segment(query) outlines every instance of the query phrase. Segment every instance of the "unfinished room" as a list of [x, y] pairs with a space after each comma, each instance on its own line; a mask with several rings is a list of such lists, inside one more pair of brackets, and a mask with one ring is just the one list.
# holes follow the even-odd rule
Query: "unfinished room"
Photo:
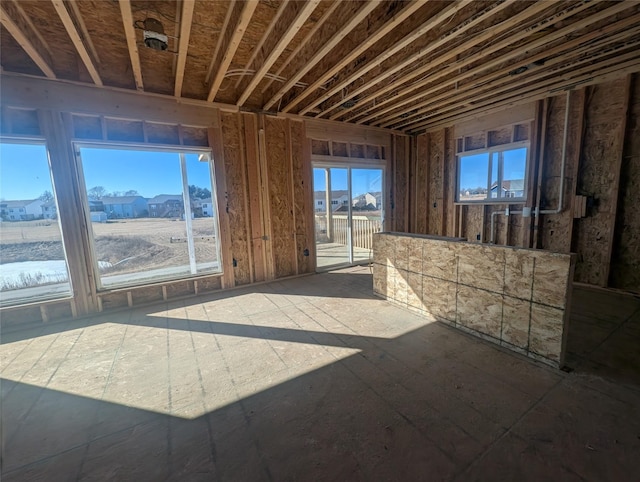
[[0, 7], [0, 365], [1, 480], [6, 481], [434, 481], [439, 480], [640, 481], [640, 2], [583, 0], [2, 0]]

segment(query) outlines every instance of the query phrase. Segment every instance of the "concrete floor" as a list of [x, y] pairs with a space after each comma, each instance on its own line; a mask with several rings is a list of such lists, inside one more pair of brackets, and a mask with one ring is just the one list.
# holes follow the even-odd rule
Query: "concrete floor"
[[639, 480], [640, 471], [640, 385], [594, 376], [587, 363], [570, 374], [550, 369], [374, 298], [368, 267], [359, 267], [142, 309], [3, 334], [1, 351], [2, 385], [2, 480], [262, 481], [313, 480], [341, 481], [476, 480]]
[[[337, 243], [316, 243], [316, 264], [319, 271], [327, 270], [329, 267], [342, 264], [342, 265], [349, 264], [349, 259], [348, 246]], [[372, 258], [372, 254], [371, 250], [357, 247], [353, 247], [353, 254], [354, 264], [360, 264], [369, 262]]]

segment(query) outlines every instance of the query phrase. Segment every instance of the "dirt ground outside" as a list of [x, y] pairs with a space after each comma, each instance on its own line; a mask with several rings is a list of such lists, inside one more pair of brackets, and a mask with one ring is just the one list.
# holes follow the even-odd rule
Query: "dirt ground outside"
[[[112, 267], [105, 269], [102, 274], [122, 274], [146, 270], [189, 265], [188, 246], [186, 240], [186, 222], [181, 220], [145, 218], [141, 219], [120, 220], [104, 223], [91, 223], [94, 234], [94, 245], [98, 261], [110, 263]], [[39, 220], [20, 222], [3, 222], [0, 226], [0, 264], [27, 261], [39, 261], [55, 259], [62, 259], [62, 247], [59, 228], [56, 221]], [[208, 263], [217, 261], [217, 253], [214, 232], [214, 217], [192, 219], [192, 225], [197, 263]]]

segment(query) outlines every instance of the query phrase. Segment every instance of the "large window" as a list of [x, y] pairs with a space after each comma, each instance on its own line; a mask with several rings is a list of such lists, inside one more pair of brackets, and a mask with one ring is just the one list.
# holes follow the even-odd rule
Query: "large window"
[[42, 143], [15, 143], [2, 140], [0, 146], [0, 303], [6, 305], [44, 299], [68, 296], [71, 292], [68, 270], [58, 217], [58, 213], [46, 146]]
[[512, 147], [502, 145], [499, 149], [493, 149], [482, 152], [462, 153], [458, 155], [458, 192], [457, 201], [462, 202], [513, 202], [524, 201], [526, 197], [526, 181], [528, 146]]
[[158, 150], [137, 150], [86, 145], [78, 147], [86, 190], [87, 214], [90, 220], [95, 268], [99, 273], [101, 287], [108, 288], [217, 272], [221, 271], [217, 208], [212, 163], [209, 152]]

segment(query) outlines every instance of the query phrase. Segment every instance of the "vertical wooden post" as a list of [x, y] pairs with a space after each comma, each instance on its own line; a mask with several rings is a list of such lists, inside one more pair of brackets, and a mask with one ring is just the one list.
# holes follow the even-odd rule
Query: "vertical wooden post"
[[293, 231], [292, 235], [293, 247], [292, 251], [293, 263], [295, 274], [299, 274], [298, 250], [297, 231], [296, 215], [295, 182], [294, 171], [293, 152], [291, 134], [291, 120], [287, 118], [285, 125], [285, 144], [290, 174], [291, 190], [290, 192], [291, 196], [291, 200], [293, 223]]
[[260, 190], [262, 198], [263, 214], [263, 219], [264, 223], [263, 227], [263, 231], [265, 239], [266, 279], [271, 280], [275, 279], [275, 261], [273, 249], [273, 229], [271, 221], [271, 209], [269, 183], [268, 162], [266, 144], [264, 115], [260, 113], [259, 118], [258, 140], [259, 142], [259, 162], [260, 184]]
[[303, 126], [303, 132], [305, 135], [303, 142], [303, 179], [305, 187], [304, 191], [309, 209], [307, 209], [306, 230], [307, 248], [309, 252], [310, 261], [309, 265], [311, 273], [317, 269], [316, 262], [315, 223], [315, 200], [313, 184], [313, 173], [311, 161], [311, 140], [306, 137], [306, 126]]
[[249, 263], [250, 281], [252, 283], [256, 281], [255, 268], [256, 261], [254, 259], [253, 240], [250, 209], [248, 181], [248, 162], [246, 130], [242, 113], [238, 112], [237, 115], [238, 134], [240, 139], [241, 163], [241, 175], [243, 182], [243, 205], [245, 216], [245, 227], [247, 238], [247, 251]]

